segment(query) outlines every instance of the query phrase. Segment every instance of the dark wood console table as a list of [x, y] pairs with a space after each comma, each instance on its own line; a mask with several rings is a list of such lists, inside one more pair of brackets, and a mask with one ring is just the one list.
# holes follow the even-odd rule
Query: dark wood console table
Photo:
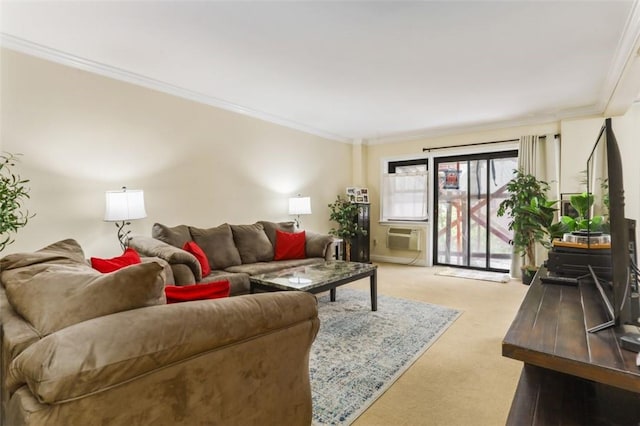
[[534, 280], [502, 344], [502, 356], [524, 361], [524, 366], [507, 421], [507, 425], [640, 425], [640, 369], [635, 365], [636, 353], [623, 349], [619, 343], [619, 337], [626, 332], [622, 327], [605, 329], [596, 333], [587, 333], [587, 329], [605, 321], [606, 314], [594, 284], [585, 282], [576, 287], [540, 283], [539, 275], [547, 272], [542, 267]]

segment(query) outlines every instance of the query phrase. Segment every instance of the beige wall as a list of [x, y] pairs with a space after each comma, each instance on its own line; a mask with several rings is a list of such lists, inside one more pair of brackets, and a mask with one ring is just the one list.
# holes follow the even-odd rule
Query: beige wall
[[366, 166], [367, 150], [367, 146], [363, 144], [363, 139], [353, 140], [352, 153], [352, 178], [350, 186], [359, 187], [366, 187], [367, 181], [367, 170]]
[[77, 238], [88, 256], [113, 256], [120, 253], [114, 224], [103, 222], [105, 191], [126, 187], [144, 190], [148, 218], [132, 222], [132, 233], [149, 234], [153, 222], [175, 225], [184, 223], [202, 227], [216, 226], [222, 223], [252, 223], [258, 220], [289, 220], [287, 198], [298, 193], [311, 196], [313, 215], [301, 217], [304, 228], [325, 232], [330, 228], [327, 205], [352, 182], [352, 146], [241, 115], [7, 50], [1, 49], [1, 118], [0, 143], [3, 151], [23, 153], [19, 169], [23, 177], [31, 179], [31, 198], [26, 205], [36, 216], [16, 234], [16, 242], [2, 254], [36, 249], [63, 238]]
[[640, 167], [639, 163], [640, 155], [640, 103], [636, 103], [632, 107], [624, 116], [618, 117], [613, 117], [612, 122], [613, 128], [617, 138], [623, 158], [623, 168], [625, 187], [625, 212], [627, 217], [632, 218], [640, 222]]
[[[562, 140], [561, 167], [562, 167], [561, 184], [562, 192], [582, 192], [586, 188], [580, 183], [584, 176], [581, 172], [586, 169], [586, 162], [604, 121], [603, 117], [591, 117], [587, 118], [561, 121]], [[627, 217], [640, 221], [640, 167], [637, 162], [640, 157], [640, 103], [635, 103], [624, 116], [612, 117], [612, 125], [622, 155], [625, 192], [625, 213]]]

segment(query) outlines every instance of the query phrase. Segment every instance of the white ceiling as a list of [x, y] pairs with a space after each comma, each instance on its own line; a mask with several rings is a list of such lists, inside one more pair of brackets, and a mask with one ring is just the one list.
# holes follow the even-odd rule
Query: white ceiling
[[0, 5], [2, 44], [7, 47], [243, 113], [338, 140], [363, 140], [367, 143], [522, 124], [540, 123], [590, 114], [620, 114], [640, 93], [640, 1], [432, 1], [418, 2], [328, 1], [300, 2], [238, 1], [2, 1]]

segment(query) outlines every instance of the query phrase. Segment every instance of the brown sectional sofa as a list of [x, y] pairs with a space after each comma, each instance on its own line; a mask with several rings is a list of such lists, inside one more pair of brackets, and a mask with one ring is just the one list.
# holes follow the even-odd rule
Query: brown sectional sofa
[[[276, 243], [276, 230], [294, 232], [294, 222], [278, 222], [260, 221], [250, 225], [231, 225], [226, 223], [214, 228], [203, 229], [185, 225], [170, 227], [157, 223], [152, 226], [152, 236], [133, 236], [130, 240], [130, 246], [136, 250], [143, 256], [149, 256], [161, 258], [170, 264], [176, 285], [185, 285], [223, 280], [230, 281], [230, 295], [249, 294], [249, 276], [264, 273], [276, 271], [285, 268], [323, 262], [333, 258], [332, 243], [334, 238], [329, 235], [305, 231], [306, 258], [289, 260], [273, 260]], [[195, 241], [205, 253], [213, 271], [203, 278], [200, 263], [192, 254], [182, 249], [188, 241]]]
[[162, 262], [152, 261], [130, 266], [108, 274], [101, 274], [90, 267], [79, 245], [73, 240], [64, 240], [32, 253], [11, 254], [0, 259], [0, 423], [6, 425], [87, 425], [98, 424], [121, 425], [185, 425], [204, 424], [237, 425], [309, 425], [311, 421], [311, 393], [309, 379], [309, 350], [319, 328], [315, 297], [303, 292], [278, 292], [165, 305], [164, 288], [167, 277]]

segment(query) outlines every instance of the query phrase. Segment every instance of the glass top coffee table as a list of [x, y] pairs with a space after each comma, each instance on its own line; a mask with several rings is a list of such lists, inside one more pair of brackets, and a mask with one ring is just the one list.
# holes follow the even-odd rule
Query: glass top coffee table
[[337, 287], [363, 278], [370, 277], [371, 306], [373, 312], [377, 310], [377, 265], [356, 262], [334, 261], [327, 261], [321, 263], [284, 269], [274, 272], [250, 276], [250, 292], [253, 293], [257, 290], [270, 291], [289, 291], [294, 290], [315, 293], [330, 291], [330, 300], [335, 301]]

